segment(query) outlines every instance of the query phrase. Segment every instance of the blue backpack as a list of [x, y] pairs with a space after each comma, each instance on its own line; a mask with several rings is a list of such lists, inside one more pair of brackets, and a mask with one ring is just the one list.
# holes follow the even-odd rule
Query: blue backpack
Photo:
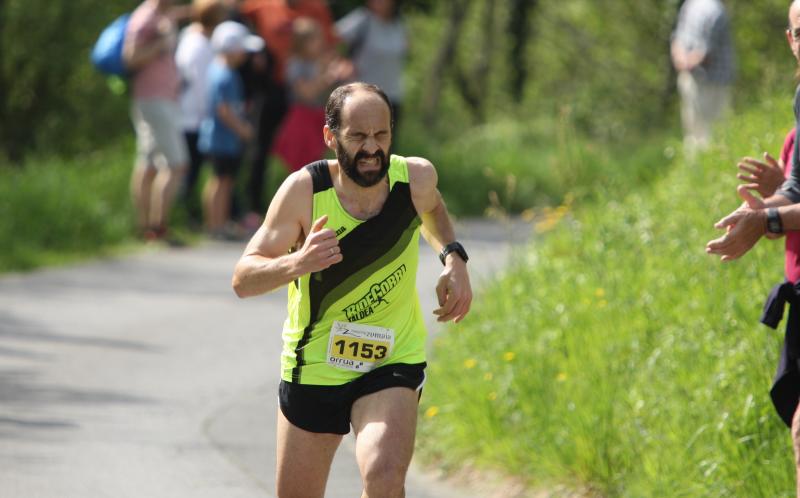
[[125, 35], [129, 20], [131, 14], [123, 14], [104, 29], [95, 43], [92, 49], [90, 59], [92, 63], [100, 72], [105, 74], [124, 77], [128, 75], [128, 71], [124, 64], [123, 55], [123, 48], [125, 39]]

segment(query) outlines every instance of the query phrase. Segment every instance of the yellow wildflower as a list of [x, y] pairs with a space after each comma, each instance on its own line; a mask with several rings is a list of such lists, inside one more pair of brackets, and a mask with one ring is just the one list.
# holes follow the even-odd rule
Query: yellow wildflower
[[515, 357], [515, 352], [511, 351], [508, 351], [503, 354], [503, 359], [508, 362], [513, 361]]
[[605, 296], [605, 292], [603, 288], [597, 288], [595, 291], [595, 296], [599, 298], [601, 298]]
[[425, 415], [426, 418], [432, 418], [436, 416], [439, 412], [439, 408], [436, 406], [431, 406], [426, 410]]
[[564, 372], [559, 372], [556, 377], [556, 380], [559, 382], [564, 382], [567, 378], [567, 374]]
[[487, 397], [488, 397], [489, 400], [493, 401], [497, 399], [497, 393], [495, 392], [490, 392]]
[[477, 362], [474, 358], [470, 358], [465, 360], [463, 364], [465, 369], [470, 369], [474, 368], [477, 364]]
[[491, 381], [493, 378], [493, 374], [490, 372], [488, 372], [484, 374], [484, 380], [489, 381]]

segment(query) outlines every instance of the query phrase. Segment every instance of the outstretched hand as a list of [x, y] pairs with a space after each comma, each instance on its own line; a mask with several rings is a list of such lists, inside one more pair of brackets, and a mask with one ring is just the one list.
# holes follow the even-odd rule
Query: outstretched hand
[[738, 164], [740, 172], [736, 178], [749, 183], [745, 185], [748, 189], [755, 190], [764, 198], [772, 196], [778, 189], [785, 179], [784, 174], [784, 166], [783, 162], [777, 160], [767, 153], [764, 153], [764, 162], [750, 157], [743, 158]]
[[437, 321], [444, 322], [452, 320], [456, 323], [460, 322], [470, 310], [472, 295], [471, 285], [465, 262], [456, 256], [448, 260], [444, 270], [439, 278], [436, 289], [439, 306], [433, 313], [438, 316]]
[[766, 231], [766, 214], [764, 201], [752, 195], [747, 185], [740, 185], [737, 189], [738, 194], [744, 200], [745, 204], [717, 222], [714, 226], [718, 229], [726, 229], [726, 234], [721, 237], [706, 243], [706, 253], [720, 255], [722, 261], [730, 261], [739, 258], [751, 249]]

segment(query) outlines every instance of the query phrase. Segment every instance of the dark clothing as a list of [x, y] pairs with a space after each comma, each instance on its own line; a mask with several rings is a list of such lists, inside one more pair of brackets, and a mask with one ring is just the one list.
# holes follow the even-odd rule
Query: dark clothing
[[289, 422], [303, 430], [318, 433], [348, 434], [350, 429], [352, 405], [361, 397], [392, 387], [403, 387], [418, 391], [420, 395], [425, 378], [425, 363], [419, 364], [392, 364], [377, 368], [346, 384], [330, 386], [318, 385], [310, 385], [281, 381], [279, 388], [280, 409]]
[[791, 427], [793, 416], [797, 408], [800, 397], [800, 369], [797, 364], [800, 357], [800, 285], [793, 285], [787, 282], [774, 286], [764, 306], [764, 310], [760, 322], [776, 330], [783, 316], [786, 302], [790, 304], [783, 347], [780, 356], [776, 373], [770, 393], [775, 408], [781, 418], [787, 426]]
[[[800, 141], [795, 140], [792, 158], [792, 165], [791, 174], [776, 193], [788, 198], [792, 203], [800, 203]], [[793, 105], [796, 127], [800, 124], [800, 86], [798, 86], [795, 95]]]
[[204, 159], [204, 155], [199, 151], [198, 146], [199, 133], [196, 131], [185, 131], [184, 134], [186, 141], [189, 154], [189, 165], [184, 184], [184, 195], [188, 198], [192, 196], [197, 182]]
[[241, 156], [213, 156], [211, 158], [214, 174], [219, 177], [228, 177], [235, 178], [241, 163]]
[[264, 194], [265, 182], [268, 161], [275, 137], [288, 110], [288, 90], [281, 84], [271, 81], [264, 89], [262, 106], [259, 113], [256, 139], [253, 145], [252, 159], [247, 186], [248, 202], [248, 210], [262, 214], [266, 212], [267, 205]]

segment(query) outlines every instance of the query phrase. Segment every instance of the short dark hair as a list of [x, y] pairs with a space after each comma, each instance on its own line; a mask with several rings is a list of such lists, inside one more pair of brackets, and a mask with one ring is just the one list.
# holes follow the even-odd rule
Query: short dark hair
[[195, 20], [201, 24], [206, 29], [212, 30], [227, 18], [228, 10], [222, 2], [218, 0], [195, 0], [192, 7]]
[[356, 82], [340, 86], [335, 89], [328, 98], [325, 108], [325, 118], [326, 124], [334, 133], [338, 133], [341, 127], [341, 115], [343, 106], [346, 99], [355, 92], [361, 90], [376, 94], [386, 103], [390, 113], [390, 128], [393, 129], [394, 121], [393, 109], [388, 97], [382, 89], [376, 85], [360, 82]]

